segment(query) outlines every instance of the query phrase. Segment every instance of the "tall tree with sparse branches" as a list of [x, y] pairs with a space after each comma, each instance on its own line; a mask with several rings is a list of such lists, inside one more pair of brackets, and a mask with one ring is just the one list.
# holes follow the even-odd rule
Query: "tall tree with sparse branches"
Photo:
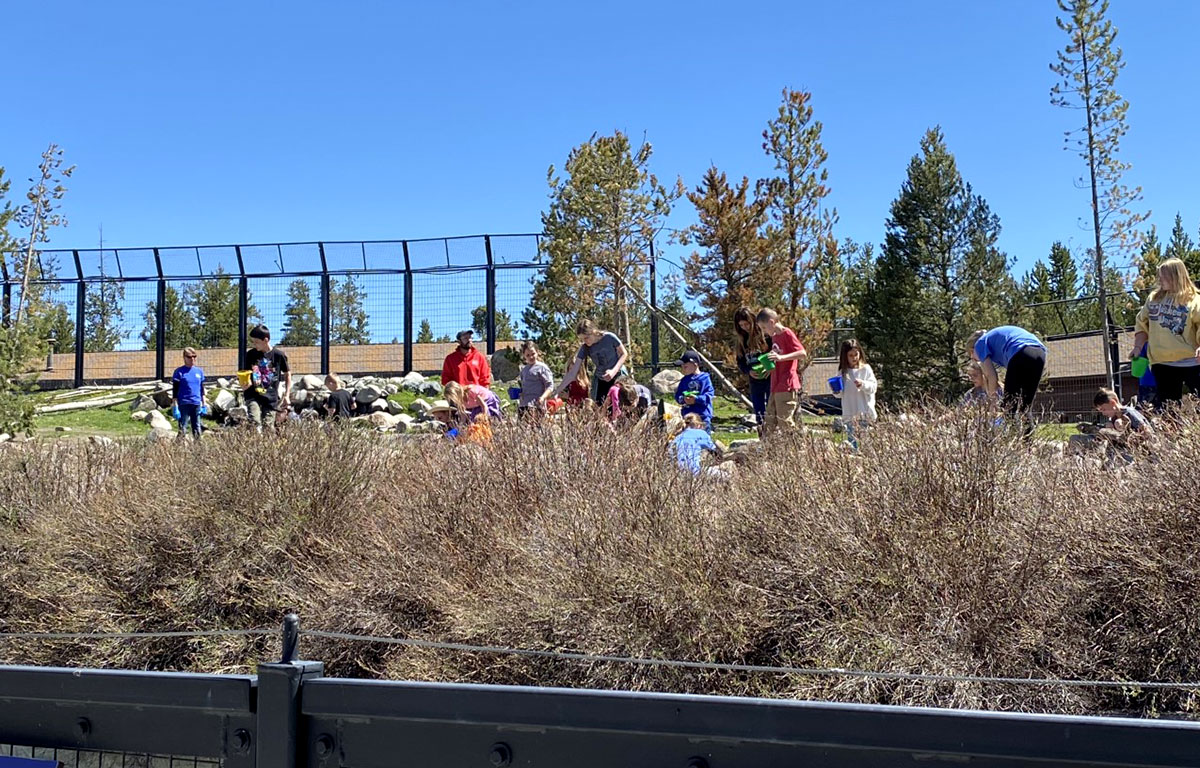
[[[1139, 225], [1149, 214], [1135, 211], [1134, 206], [1142, 200], [1141, 187], [1127, 187], [1121, 179], [1131, 165], [1119, 159], [1120, 141], [1129, 129], [1125, 119], [1130, 103], [1116, 92], [1117, 77], [1124, 66], [1122, 50], [1115, 45], [1117, 30], [1108, 18], [1108, 0], [1056, 0], [1063, 15], [1055, 20], [1069, 40], [1050, 67], [1062, 80], [1051, 88], [1051, 104], [1083, 112], [1082, 125], [1066, 133], [1066, 148], [1078, 152], [1088, 168], [1081, 185], [1090, 190], [1092, 215], [1091, 224], [1094, 236], [1092, 276], [1096, 282], [1101, 326], [1107, 339], [1111, 332], [1107, 309], [1109, 286], [1105, 277], [1109, 272], [1105, 258], [1131, 254], [1140, 244]], [[1116, 383], [1113, 361], [1106, 343], [1104, 349], [1107, 376], [1111, 387]]]

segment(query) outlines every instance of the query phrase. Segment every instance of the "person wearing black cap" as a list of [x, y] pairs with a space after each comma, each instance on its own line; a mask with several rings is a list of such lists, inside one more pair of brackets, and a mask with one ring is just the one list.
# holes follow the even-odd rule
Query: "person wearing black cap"
[[456, 382], [465, 387], [471, 384], [477, 384], [486, 388], [491, 386], [491, 375], [490, 366], [486, 356], [473, 345], [473, 331], [469, 329], [460, 332], [457, 336], [458, 347], [446, 357], [443, 366], [441, 381], [443, 386], [450, 382]]
[[701, 359], [696, 350], [687, 350], [675, 364], [681, 368], [683, 377], [677, 386], [675, 400], [682, 406], [681, 415], [695, 414], [703, 421], [706, 430], [711, 433], [712, 429], [711, 424], [715, 391], [709, 373], [699, 371]]

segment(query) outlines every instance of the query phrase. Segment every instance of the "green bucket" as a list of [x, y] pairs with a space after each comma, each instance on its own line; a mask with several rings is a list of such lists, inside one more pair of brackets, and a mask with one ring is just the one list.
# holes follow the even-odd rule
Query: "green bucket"
[[1132, 376], [1139, 379], [1145, 376], [1149, 368], [1149, 362], [1147, 357], [1136, 357], [1132, 359], [1130, 368]]

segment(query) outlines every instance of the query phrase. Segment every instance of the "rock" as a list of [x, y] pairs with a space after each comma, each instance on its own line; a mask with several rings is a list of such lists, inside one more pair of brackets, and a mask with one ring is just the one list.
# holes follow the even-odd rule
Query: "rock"
[[212, 399], [212, 407], [214, 415], [227, 414], [232, 408], [236, 406], [237, 400], [236, 396], [230, 391], [222, 389], [218, 391]]
[[672, 369], [662, 371], [651, 379], [651, 388], [654, 394], [660, 396], [674, 396], [677, 387], [683, 376], [679, 371]]
[[386, 380], [389, 384], [395, 385], [397, 387], [403, 387], [404, 377], [391, 377]]
[[373, 412], [389, 412], [389, 401], [385, 399], [381, 398], [369, 403], [366, 407]]
[[368, 404], [380, 399], [383, 395], [382, 390], [372, 385], [368, 384], [359, 387], [355, 394], [356, 401], [360, 404]]
[[139, 422], [144, 422], [148, 418], [151, 411], [141, 410], [137, 410], [130, 414], [131, 420]]
[[431, 412], [432, 407], [426, 400], [418, 398], [409, 405], [410, 409], [419, 416], [426, 416]]
[[153, 400], [159, 408], [165, 408], [170, 407], [174, 398], [173, 397], [171, 386], [160, 383], [158, 388], [151, 396]]
[[298, 385], [301, 389], [309, 390], [320, 389], [323, 385], [323, 381], [320, 377], [311, 374], [300, 377]]
[[152, 444], [162, 442], [168, 442], [174, 440], [177, 433], [171, 429], [160, 429], [156, 428], [150, 430], [146, 435], [146, 441]]
[[321, 414], [316, 409], [308, 408], [301, 411], [300, 416], [301, 420], [309, 421], [321, 419]]
[[308, 403], [310, 399], [309, 392], [305, 389], [299, 389], [293, 388], [290, 394], [290, 402], [293, 408], [298, 411], [303, 409]]
[[396, 385], [389, 383], [384, 385], [384, 390], [387, 395], [394, 395], [398, 393], [399, 389]]
[[732, 452], [739, 452], [748, 450], [754, 448], [760, 443], [759, 439], [755, 438], [753, 439], [737, 440], [731, 441], [728, 448]]
[[389, 430], [395, 428], [399, 422], [399, 418], [384, 411], [379, 411], [370, 415], [369, 419], [372, 426], [378, 429], [382, 429]]
[[428, 397], [440, 397], [443, 393], [443, 387], [439, 382], [433, 381], [424, 381], [421, 385], [418, 391], [421, 395]]
[[92, 435], [87, 439], [93, 444], [103, 446], [113, 446], [117, 445], [116, 441], [107, 437], [99, 435]]
[[243, 422], [249, 419], [247, 407], [243, 406], [233, 406], [226, 413], [226, 417], [230, 420], [237, 422]]
[[416, 421], [415, 418], [407, 414], [402, 413], [395, 416], [398, 420], [396, 427], [400, 432], [407, 432], [413, 427]]
[[12, 435], [5, 433], [0, 433], [0, 444], [6, 443], [12, 440]]
[[227, 389], [231, 387], [229, 379], [225, 378], [218, 378], [217, 383], [217, 387], [221, 389]]
[[68, 426], [56, 426], [54, 431], [61, 432], [71, 432], [72, 428]]
[[323, 408], [329, 397], [329, 391], [322, 389], [319, 390], [309, 391], [307, 405], [308, 408], [315, 409], [319, 412], [323, 413]]
[[515, 349], [511, 354], [506, 348], [495, 352], [492, 356], [490, 362], [493, 380], [513, 380], [518, 378], [520, 373], [520, 364], [515, 358]]
[[397, 415], [404, 412], [404, 408], [402, 404], [393, 400], [387, 400], [386, 402], [388, 414]]
[[164, 429], [170, 431], [174, 431], [169, 419], [160, 412], [156, 410], [151, 412], [146, 420], [152, 430], [157, 430]]
[[149, 395], [141, 394], [133, 402], [131, 406], [131, 411], [138, 411], [147, 412], [155, 410], [159, 407], [156, 400]]
[[400, 386], [408, 391], [419, 392], [422, 386], [425, 382], [425, 378], [420, 373], [414, 372], [410, 372], [400, 379]]
[[753, 428], [758, 426], [757, 419], [754, 414], [745, 414], [740, 417], [740, 425], [746, 427]]

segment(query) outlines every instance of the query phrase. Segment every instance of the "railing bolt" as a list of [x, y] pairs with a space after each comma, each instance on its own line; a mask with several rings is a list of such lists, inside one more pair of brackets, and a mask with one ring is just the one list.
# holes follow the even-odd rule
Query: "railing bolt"
[[321, 758], [325, 758], [332, 754], [334, 743], [333, 738], [327, 734], [322, 734], [316, 739], [315, 744], [316, 755]]
[[91, 732], [92, 728], [90, 720], [84, 716], [77, 719], [75, 726], [77, 734], [82, 737], [88, 736]]
[[244, 754], [249, 752], [252, 741], [251, 734], [245, 729], [237, 729], [233, 735], [233, 745], [236, 752]]
[[492, 746], [489, 758], [491, 765], [499, 768], [510, 765], [512, 761], [512, 749], [505, 743], [497, 743]]

